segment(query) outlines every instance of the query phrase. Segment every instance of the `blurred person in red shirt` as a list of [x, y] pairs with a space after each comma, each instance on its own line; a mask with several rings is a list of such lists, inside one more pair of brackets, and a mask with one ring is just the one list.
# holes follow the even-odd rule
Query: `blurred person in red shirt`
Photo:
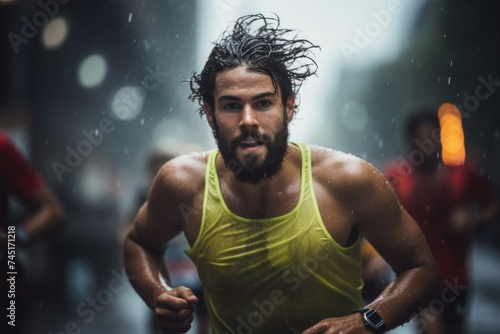
[[424, 333], [448, 333], [459, 334], [464, 332], [464, 321], [466, 310], [466, 297], [469, 284], [468, 271], [468, 257], [472, 233], [477, 224], [492, 221], [496, 214], [497, 206], [492, 190], [475, 166], [469, 161], [457, 166], [444, 165], [441, 158], [440, 124], [436, 111], [423, 111], [410, 116], [406, 125], [406, 135], [410, 145], [411, 152], [408, 159], [401, 159], [389, 162], [383, 171], [393, 186], [400, 202], [420, 226], [437, 263], [441, 278], [441, 292], [425, 312], [421, 312], [416, 326]]
[[[0, 132], [0, 247], [1, 251], [0, 256], [1, 276], [2, 310], [7, 313], [7, 317], [3, 317], [0, 327], [3, 333], [22, 333], [24, 300], [26, 296], [22, 264], [17, 256], [19, 247], [24, 247], [48, 234], [63, 223], [65, 214], [56, 198], [42, 179], [17, 149], [8, 136]], [[10, 218], [9, 207], [9, 201], [12, 196], [29, 212], [28, 218], [21, 225], [14, 225]], [[16, 274], [7, 274], [12, 272]]]

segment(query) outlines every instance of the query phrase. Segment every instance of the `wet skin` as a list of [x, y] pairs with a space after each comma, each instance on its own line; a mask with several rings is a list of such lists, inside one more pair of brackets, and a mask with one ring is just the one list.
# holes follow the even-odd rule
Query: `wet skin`
[[[333, 239], [345, 247], [361, 232], [396, 272], [396, 278], [377, 300], [366, 307], [377, 310], [390, 328], [409, 320], [409, 315], [434, 297], [439, 281], [433, 258], [417, 225], [400, 205], [390, 185], [377, 169], [366, 162], [353, 156], [325, 148], [311, 146], [313, 186], [323, 222]], [[125, 242], [126, 266], [134, 287], [161, 321], [162, 327], [174, 333], [184, 333], [192, 320], [192, 305], [197, 299], [188, 288], [181, 287], [173, 288], [168, 286], [168, 274], [162, 260], [167, 242], [182, 231], [192, 247], [200, 230], [207, 158], [207, 152], [182, 156], [172, 160], [163, 166], [153, 184], [148, 202], [141, 208]], [[250, 71], [241, 66], [220, 72], [216, 77], [215, 102], [213, 110], [206, 103], [205, 108], [209, 125], [213, 128], [216, 121], [222, 137], [231, 140], [250, 128], [274, 139], [284, 116], [289, 123], [293, 117], [294, 96], [289, 97], [284, 107], [281, 102], [280, 91], [275, 92], [270, 76]], [[217, 157], [216, 166], [224, 199], [234, 213], [249, 218], [267, 218], [285, 214], [294, 208], [299, 199], [301, 160], [300, 151], [293, 145], [289, 145], [280, 173], [270, 179], [265, 179], [256, 184], [248, 184], [237, 181], [231, 171], [225, 168], [221, 155]], [[303, 333], [372, 333], [364, 327], [359, 312], [338, 318], [327, 318]], [[237, 147], [236, 155], [242, 162], [248, 154], [254, 154], [258, 162], [262, 162], [269, 149], [264, 143], [248, 138]], [[179, 207], [190, 207], [189, 216], [183, 215]]]

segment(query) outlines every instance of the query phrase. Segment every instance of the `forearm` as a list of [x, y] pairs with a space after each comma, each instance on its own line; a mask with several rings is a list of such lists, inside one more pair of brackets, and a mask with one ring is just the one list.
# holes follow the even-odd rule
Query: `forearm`
[[125, 267], [131, 283], [134, 288], [150, 309], [154, 310], [156, 303], [156, 297], [163, 292], [171, 289], [168, 271], [163, 260], [163, 254], [153, 252], [141, 246], [129, 236], [125, 240], [124, 247]]
[[48, 187], [44, 185], [38, 189], [26, 203], [26, 206], [34, 210], [32, 215], [21, 225], [21, 227], [25, 235], [26, 241], [37, 240], [53, 231], [58, 227], [63, 224], [65, 218], [65, 214], [63, 209], [54, 195], [53, 195]]
[[409, 321], [419, 310], [419, 308], [424, 307], [438, 294], [439, 284], [439, 277], [436, 269], [434, 265], [427, 264], [400, 272], [389, 286], [380, 294], [378, 298], [366, 307], [371, 308], [377, 311], [387, 324], [387, 330], [397, 327]]
[[62, 211], [59, 207], [44, 205], [36, 211], [37, 212], [21, 225], [21, 227], [26, 234], [28, 240], [35, 240], [39, 239], [53, 231], [59, 227], [63, 223], [64, 219], [64, 215]]

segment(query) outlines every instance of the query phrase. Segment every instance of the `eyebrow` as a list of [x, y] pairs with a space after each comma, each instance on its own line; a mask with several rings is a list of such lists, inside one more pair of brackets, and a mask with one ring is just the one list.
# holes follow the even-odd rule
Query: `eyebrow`
[[[252, 100], [256, 100], [269, 96], [277, 96], [277, 93], [275, 92], [270, 91], [268, 92], [264, 92], [252, 97]], [[216, 100], [220, 101], [227, 100], [234, 101], [238, 101], [242, 100], [238, 97], [230, 95], [222, 95]]]

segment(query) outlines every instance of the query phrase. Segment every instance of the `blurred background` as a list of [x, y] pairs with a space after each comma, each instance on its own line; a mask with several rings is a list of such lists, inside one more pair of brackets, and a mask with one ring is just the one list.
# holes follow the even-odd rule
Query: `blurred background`
[[[0, 76], [0, 130], [9, 135], [58, 196], [67, 212], [67, 223], [61, 233], [22, 252], [31, 289], [26, 333], [69, 333], [79, 328], [82, 333], [148, 333], [149, 313], [123, 277], [121, 238], [136, 208], [136, 195], [148, 186], [147, 158], [155, 151], [168, 150], [176, 154], [191, 150], [213, 149], [215, 145], [205, 119], [200, 119], [196, 105], [188, 100], [190, 90], [186, 79], [202, 69], [211, 47], [222, 31], [241, 15], [261, 12], [267, 15], [278, 14], [284, 27], [300, 30], [300, 36], [322, 46], [317, 53], [318, 74], [303, 85], [300, 95], [300, 110], [290, 127], [292, 140], [327, 146], [354, 154], [381, 168], [389, 159], [409, 158], [403, 139], [403, 125], [407, 115], [422, 107], [435, 108], [446, 101], [458, 105], [461, 112], [467, 158], [474, 162], [493, 188], [497, 199], [500, 192], [500, 36], [500, 1], [337, 0], [333, 1], [156, 0], [44, 0], [38, 1], [0, 0], [1, 49]], [[468, 325], [471, 333], [497, 333], [500, 326], [495, 319], [500, 309], [498, 227], [477, 231], [472, 255], [473, 291]], [[21, 221], [25, 212], [13, 202], [13, 221]], [[413, 334], [411, 326], [402, 330]]]

